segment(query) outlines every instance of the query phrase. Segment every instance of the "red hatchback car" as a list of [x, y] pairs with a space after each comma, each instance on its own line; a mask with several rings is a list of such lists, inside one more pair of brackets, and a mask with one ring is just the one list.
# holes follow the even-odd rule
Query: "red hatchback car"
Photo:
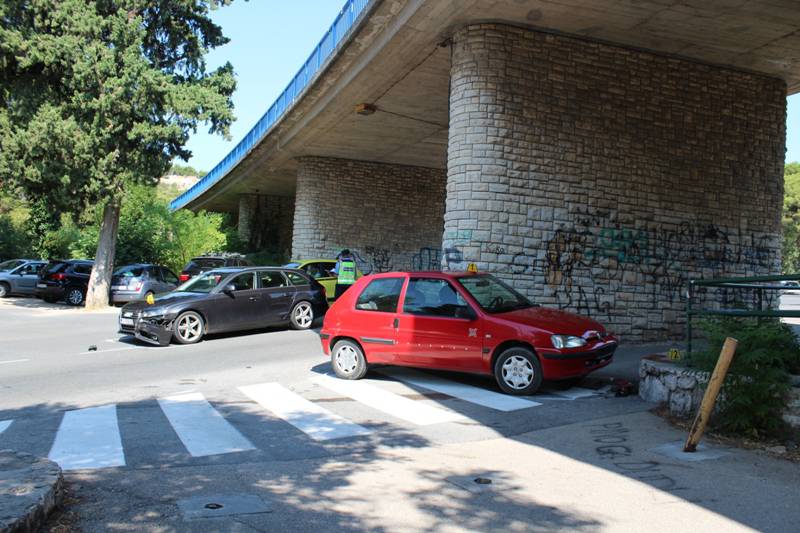
[[533, 394], [544, 380], [561, 380], [582, 377], [609, 364], [617, 347], [617, 339], [596, 321], [567, 312], [536, 306], [505, 283], [488, 274], [423, 272], [392, 272], [362, 277], [332, 305], [325, 317], [321, 337], [324, 353], [331, 356], [333, 371], [342, 379], [359, 379], [365, 375], [369, 364], [383, 364], [493, 375], [503, 392], [516, 395]]

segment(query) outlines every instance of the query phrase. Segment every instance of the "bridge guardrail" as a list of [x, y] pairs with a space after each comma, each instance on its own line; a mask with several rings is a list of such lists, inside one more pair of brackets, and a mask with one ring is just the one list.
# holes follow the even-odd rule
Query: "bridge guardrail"
[[192, 187], [170, 202], [170, 209], [175, 210], [182, 207], [205, 191], [227, 174], [229, 170], [239, 163], [250, 150], [266, 135], [269, 130], [290, 107], [325, 62], [330, 57], [361, 14], [372, 0], [348, 0], [334, 21], [306, 61], [275, 101], [250, 130], [224, 158], [205, 176]]

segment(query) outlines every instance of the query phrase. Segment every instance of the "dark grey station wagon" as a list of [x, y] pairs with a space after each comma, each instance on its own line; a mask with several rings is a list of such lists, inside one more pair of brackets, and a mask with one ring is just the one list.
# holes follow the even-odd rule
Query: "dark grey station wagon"
[[209, 271], [193, 278], [169, 293], [156, 297], [152, 304], [142, 301], [128, 303], [120, 310], [119, 331], [151, 344], [168, 345], [172, 339], [181, 344], [197, 343], [207, 334], [253, 329], [285, 324], [297, 329], [309, 329], [315, 319], [325, 313], [328, 307], [323, 287], [305, 273], [299, 270], [271, 267], [249, 268], [222, 268]]

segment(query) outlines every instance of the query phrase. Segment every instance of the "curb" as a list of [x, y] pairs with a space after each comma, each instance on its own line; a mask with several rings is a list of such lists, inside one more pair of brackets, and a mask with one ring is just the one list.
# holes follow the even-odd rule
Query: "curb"
[[55, 462], [26, 453], [9, 450], [0, 450], [0, 533], [18, 533], [34, 531], [43, 524], [54, 508], [61, 505], [63, 497], [63, 478], [61, 469]]

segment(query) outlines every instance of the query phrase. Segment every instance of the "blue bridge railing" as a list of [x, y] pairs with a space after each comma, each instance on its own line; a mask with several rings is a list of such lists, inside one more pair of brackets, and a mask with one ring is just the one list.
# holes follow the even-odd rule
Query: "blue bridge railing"
[[270, 129], [291, 106], [323, 64], [333, 52], [371, 0], [348, 0], [328, 30], [309, 57], [281, 94], [244, 137], [211, 171], [192, 187], [170, 202], [170, 209], [177, 210], [196, 198], [227, 174], [229, 170], [241, 161], [245, 156], [266, 134]]

